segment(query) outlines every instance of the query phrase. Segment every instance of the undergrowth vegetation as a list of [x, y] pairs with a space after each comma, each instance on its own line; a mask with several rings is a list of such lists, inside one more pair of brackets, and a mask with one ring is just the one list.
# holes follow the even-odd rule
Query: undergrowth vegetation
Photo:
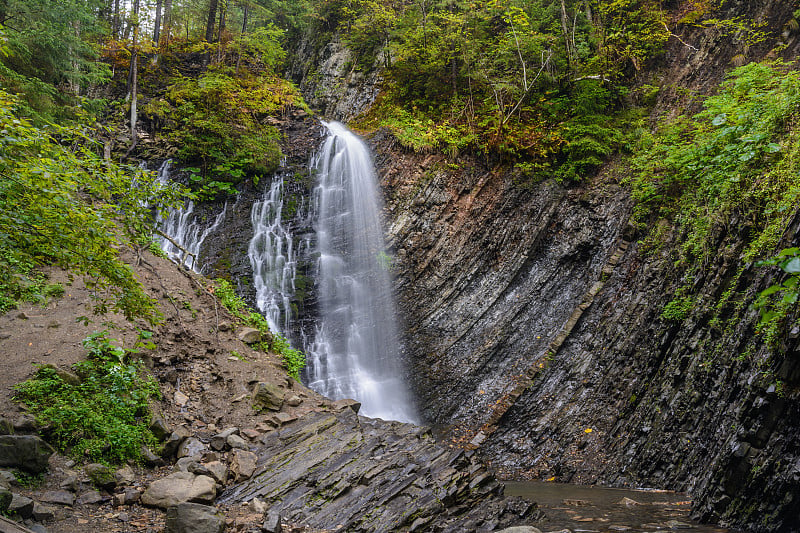
[[231, 283], [224, 279], [216, 279], [214, 283], [214, 293], [228, 310], [245, 325], [259, 330], [263, 339], [267, 339], [256, 344], [264, 352], [270, 351], [280, 355], [289, 375], [298, 380], [300, 379], [300, 373], [305, 366], [305, 355], [299, 350], [292, 348], [288, 340], [278, 332], [271, 332], [266, 318], [261, 314], [251, 309], [236, 293], [235, 289]]
[[[773, 343], [797, 311], [795, 247], [778, 253], [790, 222], [800, 204], [800, 129], [795, 125], [800, 108], [800, 73], [781, 63], [751, 63], [734, 70], [716, 94], [705, 101], [703, 111], [691, 117], [681, 117], [654, 134], [643, 137], [636, 156], [632, 160], [635, 170], [630, 184], [637, 202], [633, 219], [643, 227], [658, 227], [655, 221], [665, 219], [676, 222], [682, 235], [677, 262], [688, 270], [706, 271], [717, 257], [720, 234], [743, 229], [746, 246], [742, 258], [745, 262], [761, 261], [758, 265], [766, 274], [781, 277], [773, 266], [780, 266], [788, 276], [760, 295], [756, 303], [763, 311], [761, 329]], [[685, 309], [677, 304], [664, 312], [673, 315]], [[730, 292], [725, 295], [726, 302], [744, 297]]]
[[150, 418], [149, 401], [161, 396], [154, 378], [144, 376], [143, 366], [130, 351], [115, 345], [104, 331], [84, 339], [83, 344], [87, 351], [87, 359], [73, 365], [73, 373], [66, 373], [51, 366], [40, 366], [34, 377], [16, 386], [14, 400], [23, 403], [36, 418], [50, 441], [60, 449], [77, 458], [114, 463], [123, 463], [128, 460], [139, 461], [142, 456], [142, 446], [155, 446], [156, 440], [149, 428]]

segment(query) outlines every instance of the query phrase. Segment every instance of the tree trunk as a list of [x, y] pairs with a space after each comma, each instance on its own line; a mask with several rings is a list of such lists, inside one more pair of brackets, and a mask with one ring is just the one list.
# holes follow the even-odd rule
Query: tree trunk
[[209, 43], [214, 41], [215, 32], [214, 31], [216, 18], [216, 14], [218, 5], [218, 0], [210, 0], [209, 7], [206, 30], [205, 39]]
[[571, 67], [573, 63], [573, 55], [571, 43], [570, 34], [568, 26], [568, 20], [566, 8], [565, 4], [565, 0], [560, 0], [561, 10], [561, 21], [562, 29], [565, 41], [566, 52], [567, 52], [568, 63]]
[[0, 25], [5, 24], [6, 20], [8, 17], [8, 0], [0, 0]]
[[226, 28], [227, 4], [228, 4], [227, 0], [222, 0], [219, 11], [219, 27], [217, 36], [217, 40], [221, 40], [222, 35]]
[[133, 7], [133, 32], [131, 56], [130, 69], [130, 86], [129, 90], [131, 107], [130, 108], [130, 125], [131, 131], [132, 147], [135, 146], [137, 140], [136, 129], [138, 118], [137, 103], [138, 105], [138, 56], [137, 43], [139, 31], [138, 17], [140, 0], [134, 0]]
[[154, 26], [153, 37], [153, 41], [157, 46], [160, 41], [161, 22], [162, 8], [162, 0], [157, 0], [156, 6]]
[[243, 20], [241, 33], [245, 35], [247, 27], [248, 21], [248, 4], [244, 4], [243, 7]]
[[164, 0], [164, 6], [162, 22], [162, 28], [160, 36], [164, 43], [169, 43], [171, 35], [172, 17], [172, 0]]
[[114, 0], [113, 10], [112, 29], [112, 37], [115, 39], [119, 39], [120, 29], [120, 0]]

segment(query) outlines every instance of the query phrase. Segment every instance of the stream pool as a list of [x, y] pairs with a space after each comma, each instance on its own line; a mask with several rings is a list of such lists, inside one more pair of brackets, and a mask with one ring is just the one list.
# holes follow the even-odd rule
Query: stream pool
[[511, 496], [519, 496], [537, 503], [548, 518], [535, 526], [545, 532], [567, 530], [574, 532], [631, 532], [683, 531], [703, 533], [734, 533], [730, 530], [696, 523], [689, 518], [691, 503], [688, 495], [666, 491], [621, 489], [540, 482], [504, 482], [506, 487], [505, 494]]

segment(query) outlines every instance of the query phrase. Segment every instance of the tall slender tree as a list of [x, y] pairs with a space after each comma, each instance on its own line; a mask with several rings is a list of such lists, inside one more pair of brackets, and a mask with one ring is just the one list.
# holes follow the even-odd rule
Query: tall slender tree
[[214, 41], [215, 33], [215, 27], [216, 15], [218, 8], [218, 0], [210, 0], [209, 5], [208, 16], [207, 20], [205, 37], [206, 41], [210, 43]]

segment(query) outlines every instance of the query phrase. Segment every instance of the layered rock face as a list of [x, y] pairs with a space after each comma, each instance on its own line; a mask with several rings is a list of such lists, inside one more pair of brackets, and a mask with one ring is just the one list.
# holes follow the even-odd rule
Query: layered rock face
[[271, 503], [271, 509], [289, 520], [318, 528], [332, 528], [355, 532], [422, 531], [492, 531], [501, 526], [538, 518], [535, 506], [517, 499], [501, 498], [502, 486], [477, 462], [473, 452], [449, 449], [436, 444], [426, 429], [417, 426], [360, 417], [348, 408], [341, 411], [313, 413], [280, 430], [267, 434], [256, 451], [258, 458], [256, 470], [250, 479], [227, 490], [221, 497], [220, 503], [246, 502], [259, 498]]

